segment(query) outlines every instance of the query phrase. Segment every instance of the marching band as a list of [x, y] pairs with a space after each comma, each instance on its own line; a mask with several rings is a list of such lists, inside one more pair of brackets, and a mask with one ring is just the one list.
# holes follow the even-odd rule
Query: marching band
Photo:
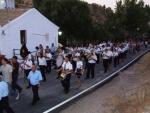
[[[103, 66], [103, 70], [105, 74], [111, 71], [113, 66], [115, 68], [125, 60], [129, 53], [133, 53], [133, 54], [137, 51], [143, 46], [143, 47], [147, 48], [147, 42], [146, 44], [141, 42], [137, 43], [134, 43], [125, 41], [120, 43], [105, 42], [95, 45], [90, 44], [87, 46], [64, 47], [58, 47], [56, 51], [56, 48], [53, 44], [51, 48], [48, 46], [46, 46], [45, 50], [42, 44], [40, 44], [39, 47], [36, 47], [36, 53], [34, 57], [31, 52], [28, 52], [28, 54], [23, 61], [19, 64], [16, 56], [13, 57], [11, 63], [8, 63], [8, 61], [6, 58], [2, 58], [2, 63], [0, 67], [0, 71], [4, 80], [9, 85], [7, 86], [11, 86], [14, 91], [18, 90], [18, 95], [22, 92], [22, 88], [17, 84], [19, 67], [23, 70], [25, 74], [25, 78], [28, 80], [28, 84], [27, 88], [28, 88], [32, 87], [33, 95], [32, 105], [34, 105], [39, 101], [38, 90], [40, 83], [40, 81], [46, 82], [47, 81], [46, 77], [47, 73], [51, 73], [52, 69], [56, 69], [57, 74], [56, 78], [61, 81], [60, 82], [64, 90], [64, 94], [68, 94], [70, 90], [70, 82], [71, 76], [75, 76], [76, 78], [77, 88], [80, 88], [82, 83], [81, 82], [81, 77], [85, 75], [85, 79], [89, 79], [90, 78], [94, 79], [95, 75], [95, 67], [101, 65]], [[19, 100], [19, 97], [15, 98]]]

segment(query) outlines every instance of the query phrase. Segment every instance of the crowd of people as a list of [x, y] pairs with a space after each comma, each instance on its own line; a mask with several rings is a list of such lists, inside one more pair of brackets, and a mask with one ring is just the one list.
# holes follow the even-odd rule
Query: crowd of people
[[31, 52], [28, 52], [28, 54], [23, 61], [24, 62], [19, 63], [18, 60], [17, 56], [12, 56], [14, 57], [10, 60], [4, 57], [1, 61], [0, 68], [1, 75], [0, 78], [0, 113], [3, 113], [3, 110], [6, 110], [7, 113], [14, 113], [14, 111], [10, 108], [8, 99], [9, 93], [10, 91], [10, 95], [15, 96], [16, 100], [18, 100], [23, 89], [18, 83], [18, 79], [20, 67], [24, 71], [25, 77], [28, 81], [28, 85], [26, 87], [27, 89], [32, 88], [33, 96], [32, 105], [35, 105], [40, 99], [38, 93], [39, 86], [41, 81], [44, 82], [48, 82], [46, 77], [46, 73], [50, 74], [53, 68], [54, 69], [56, 70], [57, 74], [56, 78], [61, 82], [65, 94], [69, 93], [70, 89], [70, 80], [72, 75], [76, 76], [77, 89], [81, 87], [81, 79], [85, 74], [85, 79], [93, 79], [95, 76], [95, 65], [99, 66], [101, 64], [103, 65], [103, 69], [104, 73], [107, 73], [113, 69], [111, 68], [115, 68], [125, 60], [128, 55], [132, 53], [133, 54], [139, 51], [143, 45], [146, 49], [148, 45], [148, 42], [146, 41], [129, 42], [125, 41], [120, 43], [115, 43], [108, 41], [110, 42], [103, 42], [99, 44], [88, 44], [88, 46], [61, 47], [57, 48], [53, 45], [51, 46], [53, 47], [46, 46], [46, 48], [45, 49], [41, 43], [37, 48], [36, 46], [36, 53], [34, 57]]

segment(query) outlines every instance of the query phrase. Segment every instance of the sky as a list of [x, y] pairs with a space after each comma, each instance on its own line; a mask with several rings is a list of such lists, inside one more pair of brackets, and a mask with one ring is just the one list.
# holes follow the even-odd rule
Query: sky
[[[112, 7], [110, 8], [114, 9], [116, 5], [116, 1], [118, 0], [84, 0], [82, 1], [87, 1], [89, 3], [96, 3], [101, 5], [105, 5], [107, 7]], [[150, 0], [144, 0], [145, 3], [150, 5]]]

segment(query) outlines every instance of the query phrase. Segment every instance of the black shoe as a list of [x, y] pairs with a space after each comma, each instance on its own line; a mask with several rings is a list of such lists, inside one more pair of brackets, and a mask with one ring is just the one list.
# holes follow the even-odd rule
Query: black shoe
[[40, 98], [38, 98], [37, 101], [40, 101]]
[[89, 79], [89, 77], [84, 78], [87, 79]]
[[22, 87], [19, 91], [20, 95], [22, 92]]
[[48, 80], [43, 80], [43, 82], [46, 82]]
[[31, 86], [27, 86], [26, 89], [32, 88], [31, 87]]
[[31, 105], [33, 106], [38, 102], [32, 102]]
[[60, 77], [58, 75], [56, 79], [59, 79]]
[[90, 78], [94, 79], [94, 75], [93, 77]]
[[70, 91], [65, 91], [65, 94], [68, 94], [69, 92]]

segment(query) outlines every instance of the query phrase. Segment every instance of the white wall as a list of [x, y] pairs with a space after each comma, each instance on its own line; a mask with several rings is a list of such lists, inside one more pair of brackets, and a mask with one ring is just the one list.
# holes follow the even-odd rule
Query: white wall
[[[52, 46], [51, 45], [53, 42], [57, 47], [58, 41], [58, 27], [55, 26], [44, 17], [40, 14], [34, 9], [29, 11], [28, 12], [15, 20], [11, 22], [2, 28], [5, 30], [6, 34], [6, 36], [0, 39], [2, 48], [2, 52], [7, 55], [8, 58], [12, 57], [13, 53], [12, 49], [19, 49], [21, 48], [20, 39], [20, 30], [27, 30], [27, 47], [30, 51], [34, 51], [35, 50], [35, 46], [38, 46], [39, 44], [43, 44], [45, 48], [46, 45]], [[46, 36], [39, 36], [42, 35], [46, 35], [44, 34], [49, 33], [49, 37], [50, 38], [46, 39]], [[36, 34], [41, 34], [39, 35], [34, 35]]]
[[0, 0], [0, 9], [4, 9], [6, 5], [5, 2], [5, 0]]
[[15, 7], [15, 0], [6, 0], [6, 3], [5, 0], [0, 0], [0, 9], [5, 9], [6, 7], [10, 9], [14, 9]]
[[[2, 29], [0, 25], [0, 40], [1, 40], [2, 36], [2, 35], [1, 32], [2, 34]], [[3, 45], [1, 43], [3, 42], [1, 41], [0, 42], [0, 55], [1, 53], [1, 49], [2, 49], [1, 45]]]

